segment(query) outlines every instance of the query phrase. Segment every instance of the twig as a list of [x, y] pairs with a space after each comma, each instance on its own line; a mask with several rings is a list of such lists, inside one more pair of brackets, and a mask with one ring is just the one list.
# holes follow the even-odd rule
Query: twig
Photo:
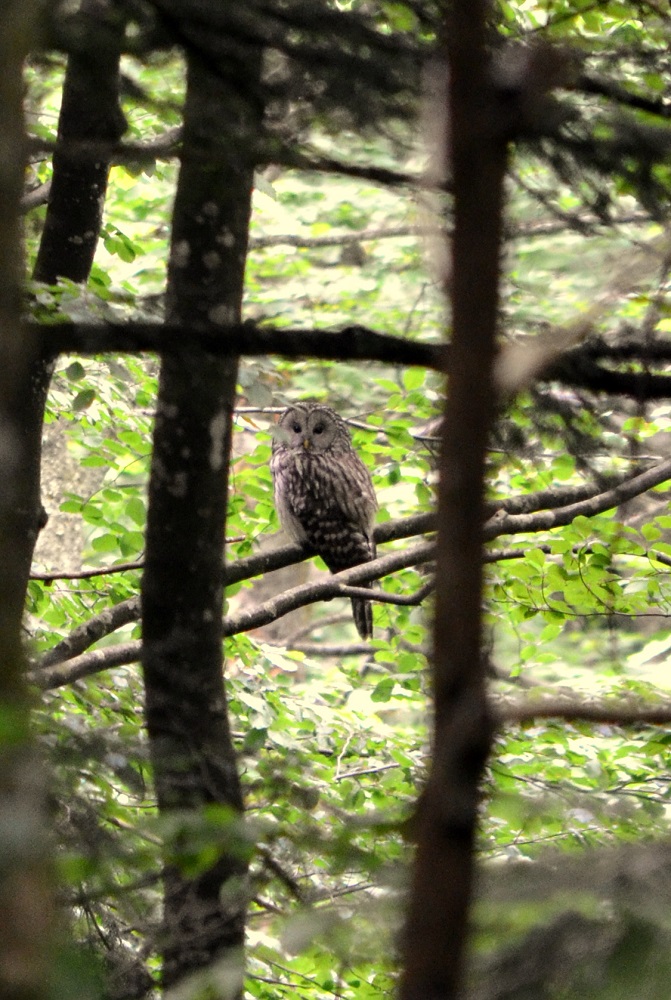
[[396, 594], [377, 589], [369, 589], [361, 587], [343, 586], [339, 587], [339, 596], [355, 598], [361, 598], [381, 603], [399, 606], [417, 606], [422, 603], [425, 597], [435, 589], [434, 581], [430, 580], [423, 586], [411, 594]]
[[69, 571], [39, 571], [31, 572], [30, 579], [45, 582], [49, 584], [58, 580], [90, 579], [144, 568], [144, 560], [136, 561], [116, 564], [104, 567]]
[[262, 859], [264, 866], [278, 878], [289, 890], [296, 900], [300, 902], [304, 902], [304, 895], [300, 886], [294, 877], [287, 872], [272, 855], [269, 849], [263, 846], [257, 846], [257, 852]]

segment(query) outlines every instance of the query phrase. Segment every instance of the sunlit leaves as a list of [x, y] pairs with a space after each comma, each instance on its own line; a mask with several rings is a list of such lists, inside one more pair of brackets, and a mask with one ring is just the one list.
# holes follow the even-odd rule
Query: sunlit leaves
[[[376, 635], [364, 657], [356, 646], [346, 602], [307, 608], [296, 626], [229, 638], [225, 652], [228, 701], [250, 817], [246, 850], [254, 841], [250, 996], [388, 996], [393, 990], [391, 962], [406, 822], [425, 776], [429, 717], [431, 601], [421, 607], [375, 604]], [[667, 685], [671, 539], [664, 492], [659, 493], [594, 518], [583, 514], [561, 528], [496, 539], [504, 554], [487, 570], [485, 639], [495, 698], [609, 696], [651, 703]], [[308, 172], [264, 170], [257, 180], [243, 316], [261, 323], [318, 330], [358, 323], [390, 333], [437, 342], [449, 324], [422, 238], [415, 196], [366, 181]], [[63, 879], [112, 919], [134, 946], [137, 927], [154, 928], [161, 860], [141, 728], [142, 691], [138, 670], [132, 666], [76, 682], [47, 697], [38, 721], [43, 742], [53, 754]], [[294, 362], [273, 357], [242, 360], [230, 479], [226, 559], [230, 562], [258, 551], [278, 529], [269, 467], [272, 424], [278, 408], [301, 396], [323, 399], [348, 419], [357, 452], [372, 473], [383, 520], [431, 509], [445, 384], [438, 374], [380, 364]], [[531, 339], [553, 323], [571, 322], [603, 295], [609, 302], [598, 331], [614, 340], [622, 328], [669, 334], [666, 275], [655, 258], [651, 285], [622, 291], [611, 283], [636, 241], [653, 231], [633, 201], [637, 177], [603, 177], [527, 148], [513, 151], [500, 336]], [[30, 583], [28, 626], [36, 656], [139, 591], [139, 571], [110, 572], [121, 562], [141, 562], [157, 363], [130, 357], [62, 360], [53, 382], [48, 419], [65, 424], [69, 450], [95, 477], [91, 488], [77, 492], [64, 482], [62, 509], [80, 518], [82, 567], [106, 571], [95, 577]], [[671, 765], [667, 737], [643, 727], [592, 726], [578, 721], [514, 726], [499, 733], [481, 809], [481, 850], [487, 859], [537, 858], [548, 843], [564, 849], [666, 833], [669, 794], [664, 777]], [[666, 451], [669, 409], [600, 398], [544, 382], [517, 399], [502, 413], [489, 456], [489, 497], [503, 499], [593, 482]], [[159, 157], [154, 165], [116, 165], [111, 176], [102, 246], [86, 290], [67, 282], [30, 288], [28, 307], [39, 320], [161, 318], [175, 162]], [[667, 66], [657, 65], [668, 47], [657, 24], [632, 3], [499, 2], [507, 37], [559, 40], [583, 51], [589, 72], [617, 71], [620, 85], [664, 97]], [[161, 53], [146, 65], [128, 59], [125, 70], [151, 101], [124, 98], [132, 141], [164, 140], [179, 122], [184, 73], [173, 53]], [[399, 166], [399, 147], [413, 170], [420, 159], [412, 135], [373, 140], [311, 135], [323, 153]], [[230, 832], [225, 816], [209, 812], [181, 829], [189, 844], [171, 857], [196, 872], [211, 861]], [[30, 70], [33, 137], [53, 139], [61, 66]], [[228, 589], [228, 615], [296, 583], [293, 579]], [[382, 2], [375, 8], [380, 30], [417, 31], [414, 5]], [[596, 139], [612, 141], [614, 124], [603, 117], [601, 99], [582, 97], [580, 111]], [[410, 568], [380, 582], [386, 592], [409, 597], [427, 582], [426, 572]], [[509, 914], [490, 934], [499, 941], [525, 924]], [[137, 913], [122, 886], [142, 884]], [[138, 636], [133, 622], [103, 641]], [[30, 182], [47, 179], [47, 165], [34, 162]], [[26, 232], [31, 255], [38, 226], [29, 216]], [[668, 184], [667, 167], [657, 167], [657, 183]], [[621, 221], [613, 232], [605, 226], [609, 212]]]

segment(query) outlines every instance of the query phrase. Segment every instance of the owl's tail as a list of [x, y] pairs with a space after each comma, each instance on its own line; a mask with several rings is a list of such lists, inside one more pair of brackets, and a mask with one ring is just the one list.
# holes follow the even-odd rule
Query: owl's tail
[[351, 602], [354, 620], [358, 632], [362, 639], [368, 639], [372, 637], [373, 631], [373, 622], [372, 605], [369, 601], [359, 598], [352, 598]]

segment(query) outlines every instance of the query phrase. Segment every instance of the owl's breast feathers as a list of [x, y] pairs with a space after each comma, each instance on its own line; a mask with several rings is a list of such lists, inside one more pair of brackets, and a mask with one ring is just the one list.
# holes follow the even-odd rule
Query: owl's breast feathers
[[336, 456], [332, 453], [324, 453], [307, 450], [296, 456], [295, 471], [300, 487], [297, 492], [305, 502], [301, 505], [313, 510], [317, 501], [322, 515], [338, 516], [354, 523], [355, 527], [362, 527], [368, 523], [372, 529], [377, 502], [368, 471], [353, 450]]
[[355, 453], [350, 451], [338, 455], [302, 450], [284, 453], [282, 463], [283, 495], [278, 507], [282, 524], [292, 537], [306, 542], [321, 556], [333, 572], [372, 559], [376, 553], [372, 535], [377, 502], [368, 471]]

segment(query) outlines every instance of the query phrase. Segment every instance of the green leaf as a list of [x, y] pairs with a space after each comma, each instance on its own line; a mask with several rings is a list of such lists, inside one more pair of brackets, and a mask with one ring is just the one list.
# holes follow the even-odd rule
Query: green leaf
[[96, 398], [96, 390], [92, 389], [85, 389], [78, 392], [71, 404], [74, 411], [79, 412], [89, 408]]
[[376, 703], [381, 703], [388, 702], [391, 698], [395, 684], [395, 680], [390, 677], [386, 677], [376, 685], [371, 694], [371, 700]]
[[119, 549], [119, 540], [117, 536], [110, 534], [103, 534], [97, 536], [92, 539], [91, 544], [92, 549], [97, 552], [102, 553], [117, 552]]
[[85, 373], [85, 367], [79, 362], [72, 362], [65, 370], [66, 377], [72, 381], [78, 380], [84, 377]]
[[648, 542], [653, 542], [661, 537], [662, 533], [656, 525], [652, 523], [648, 523], [641, 526], [641, 533]]
[[139, 497], [130, 497], [125, 506], [126, 512], [133, 522], [138, 525], [143, 526], [146, 518], [145, 502]]
[[403, 374], [403, 381], [404, 385], [407, 390], [414, 390], [424, 385], [426, 377], [426, 371], [421, 368], [407, 368]]

